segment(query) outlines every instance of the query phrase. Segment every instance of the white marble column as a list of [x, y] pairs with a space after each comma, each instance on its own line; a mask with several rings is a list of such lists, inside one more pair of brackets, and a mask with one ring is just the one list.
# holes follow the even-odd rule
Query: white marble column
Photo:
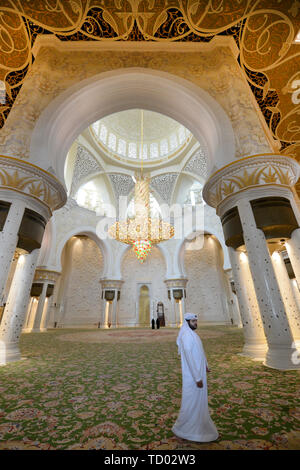
[[41, 330], [41, 322], [44, 308], [47, 290], [48, 286], [48, 283], [43, 283], [43, 286], [42, 291], [39, 297], [38, 304], [31, 332], [40, 332]]
[[291, 264], [297, 281], [299, 286], [300, 286], [300, 228], [293, 231], [291, 237], [288, 241], [285, 242], [285, 244]]
[[104, 298], [103, 320], [103, 326], [101, 325], [104, 329], [108, 329], [109, 327], [108, 322], [109, 324], [109, 319], [110, 305], [109, 301], [107, 301]]
[[238, 210], [243, 230], [245, 244], [247, 251], [249, 261], [249, 265], [255, 289], [265, 333], [268, 344], [268, 350], [266, 356], [265, 365], [274, 368], [283, 370], [296, 369], [300, 368], [300, 364], [295, 364], [294, 360], [296, 349], [284, 306], [268, 249], [264, 234], [261, 230], [257, 228], [250, 202], [246, 199], [240, 199], [237, 203]]
[[35, 298], [33, 297], [31, 297], [29, 303], [25, 318], [24, 324], [22, 332], [24, 332], [29, 323], [30, 317], [31, 317], [31, 313], [33, 308]]
[[285, 263], [283, 258], [282, 253], [275, 251], [272, 255], [272, 261], [274, 268], [275, 273], [285, 307], [288, 318], [288, 321], [292, 332], [293, 338], [296, 342], [297, 346], [300, 346], [300, 314], [299, 310], [294, 294], [290, 280]]
[[48, 324], [48, 320], [50, 309], [51, 301], [52, 297], [46, 297], [42, 314], [41, 322], [40, 327], [40, 331], [42, 332], [46, 332], [47, 330]]
[[21, 255], [19, 258], [7, 301], [0, 327], [0, 364], [4, 365], [10, 362], [16, 361], [21, 359], [19, 347], [19, 340], [26, 314], [30, 296], [30, 292], [37, 262], [39, 251], [37, 248], [29, 254]]
[[109, 305], [107, 306], [108, 303], [106, 299], [105, 301], [104, 295], [104, 291], [103, 294], [103, 299], [101, 299], [101, 313], [100, 328], [104, 328], [104, 329], [108, 328], [108, 324], [107, 326], [108, 320], [108, 313]]
[[181, 327], [183, 323], [183, 318], [184, 318], [182, 306], [182, 300], [183, 299], [179, 300], [178, 304], [179, 310], [179, 326]]
[[0, 306], [3, 302], [3, 297], [4, 291], [10, 268], [16, 248], [18, 240], [18, 233], [25, 209], [25, 202], [21, 200], [14, 200], [11, 204], [3, 229], [0, 233]]
[[[102, 288], [103, 296], [102, 302], [101, 315], [100, 313], [102, 319], [100, 323], [100, 327], [106, 329], [110, 326], [107, 325], [110, 323], [112, 328], [117, 328], [118, 324], [118, 308], [119, 306], [117, 298], [118, 298], [118, 291], [122, 292], [121, 291], [122, 285], [124, 281], [117, 279], [101, 279], [100, 282]], [[114, 297], [112, 301], [107, 301], [105, 298], [105, 291], [114, 291]]]
[[[185, 278], [175, 278], [173, 279], [168, 279], [164, 281], [166, 284], [167, 288], [170, 292], [172, 309], [171, 307], [171, 317], [169, 320], [169, 326], [174, 327], [181, 327], [186, 311], [185, 298], [185, 294], [184, 294], [188, 280]], [[174, 299], [174, 290], [182, 290], [183, 297], [179, 300]]]
[[183, 289], [183, 296], [181, 300], [180, 301], [180, 319], [181, 325], [182, 325], [185, 313], [186, 313], [185, 298], [185, 294], [184, 296], [185, 289]]
[[28, 308], [26, 314], [23, 328], [22, 333], [26, 332], [26, 328], [28, 327], [31, 316], [32, 318], [32, 313], [35, 303], [36, 298], [34, 297], [30, 297]]
[[242, 355], [248, 356], [256, 360], [265, 360], [267, 349], [267, 344], [261, 319], [259, 308], [253, 283], [249, 267], [247, 254], [236, 251], [233, 247], [228, 247], [231, 264], [239, 306], [243, 329], [245, 343], [244, 344]]
[[173, 295], [173, 291], [170, 287], [171, 303], [172, 307], [171, 311], [172, 313], [171, 318], [171, 322], [170, 326], [172, 327], [176, 327], [177, 325], [177, 320], [176, 303]]
[[300, 294], [297, 281], [295, 277], [294, 279], [290, 279], [290, 281], [294, 295], [298, 308], [299, 312], [300, 310]]
[[113, 302], [112, 300], [111, 311], [111, 326], [112, 328], [116, 328], [117, 326], [117, 306], [118, 308], [117, 295], [118, 291], [116, 290], [115, 289], [115, 294]]
[[[174, 305], [175, 309], [175, 315], [176, 323], [176, 327], [180, 328], [182, 326], [183, 320], [182, 300], [183, 299], [174, 299], [175, 301]], [[173, 296], [173, 292], [172, 290], [172, 294]]]
[[38, 301], [36, 297], [32, 297], [30, 301], [28, 310], [26, 320], [24, 323], [24, 327], [23, 328], [22, 333], [30, 333], [32, 330], [34, 320], [38, 304]]
[[182, 305], [181, 303], [182, 299], [177, 301], [174, 297], [174, 292], [172, 291], [177, 290], [182, 288], [176, 287], [173, 288], [170, 288], [171, 298], [172, 307], [173, 315], [172, 314], [173, 320], [171, 324], [172, 327], [181, 327], [182, 323], [183, 314]]
[[232, 290], [231, 284], [231, 280], [234, 282], [232, 271], [232, 269], [226, 272], [225, 273], [225, 280], [226, 284], [225, 285], [227, 294], [228, 302], [228, 308], [230, 316], [233, 322], [233, 325], [238, 327], [239, 328], [243, 328], [243, 326], [239, 308], [238, 304], [237, 295]]

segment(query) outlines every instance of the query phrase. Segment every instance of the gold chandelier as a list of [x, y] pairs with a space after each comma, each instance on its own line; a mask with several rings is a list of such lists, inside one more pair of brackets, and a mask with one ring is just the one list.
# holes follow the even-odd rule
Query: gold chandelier
[[133, 245], [134, 253], [142, 264], [150, 252], [153, 245], [168, 240], [174, 236], [174, 227], [160, 218], [152, 218], [150, 215], [150, 199], [149, 178], [143, 176], [143, 157], [142, 153], [143, 145], [143, 110], [141, 113], [141, 144], [140, 148], [141, 162], [141, 171], [140, 175], [136, 175], [134, 201], [134, 208], [135, 214], [133, 218], [127, 218], [127, 220], [116, 222], [109, 228], [108, 232], [110, 236], [120, 242]]

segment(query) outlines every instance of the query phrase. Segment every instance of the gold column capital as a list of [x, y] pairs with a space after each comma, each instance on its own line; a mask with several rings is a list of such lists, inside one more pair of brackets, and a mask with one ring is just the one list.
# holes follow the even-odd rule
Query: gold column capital
[[44, 282], [46, 281], [50, 283], [55, 283], [61, 274], [60, 272], [55, 271], [41, 268], [37, 268], [35, 272], [34, 278], [34, 282], [40, 282], [38, 281]]
[[121, 289], [122, 285], [125, 282], [122, 280], [102, 279], [100, 279], [100, 282], [102, 289]]
[[21, 193], [46, 205], [51, 212], [60, 208], [64, 205], [67, 199], [67, 194], [62, 184], [54, 175], [35, 165], [25, 160], [23, 160], [10, 156], [0, 155], [0, 190], [9, 190]]
[[172, 279], [168, 279], [164, 281], [168, 289], [173, 288], [186, 288], [186, 287], [188, 280], [189, 279], [183, 278], [176, 278]]
[[203, 189], [203, 197], [206, 203], [213, 207], [217, 208], [224, 201], [234, 195], [250, 188], [258, 188], [279, 186], [290, 189], [295, 185], [300, 175], [300, 164], [294, 159], [284, 155], [268, 153], [250, 156], [234, 161], [220, 169], [210, 176]]

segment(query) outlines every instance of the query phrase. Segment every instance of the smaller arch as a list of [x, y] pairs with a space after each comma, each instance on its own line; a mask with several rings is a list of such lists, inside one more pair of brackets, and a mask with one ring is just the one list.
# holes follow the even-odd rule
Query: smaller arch
[[[184, 277], [186, 276], [183, 257], [184, 257], [184, 250], [185, 252], [184, 246], [186, 241], [190, 239], [190, 241], [199, 235], [203, 234], [204, 235], [213, 235], [217, 240], [220, 244], [222, 248], [224, 259], [223, 265], [223, 269], [226, 270], [231, 268], [228, 251], [225, 243], [224, 239], [221, 238], [219, 233], [212, 227], [205, 227], [204, 231], [200, 231], [192, 230], [186, 237], [179, 241], [174, 251], [174, 272]], [[194, 237], [190, 238], [194, 233], [195, 235]]]
[[150, 291], [149, 286], [146, 285], [146, 284], [142, 284], [144, 285], [139, 286], [139, 325], [148, 327], [150, 324], [151, 309], [150, 306]]
[[[63, 270], [62, 269], [61, 260], [62, 252], [66, 244], [71, 237], [78, 235], [86, 235], [95, 242], [100, 249], [103, 256], [104, 266], [103, 273], [101, 277], [105, 277], [113, 263], [111, 251], [106, 241], [101, 239], [97, 236], [95, 227], [89, 226], [82, 226], [74, 228], [65, 234], [65, 235], [60, 242], [57, 247], [55, 261], [59, 271]], [[99, 272], [99, 279], [101, 274]]]
[[[171, 256], [164, 243], [163, 242], [154, 246], [159, 249], [159, 250], [163, 257], [165, 264], [166, 271], [165, 276], [167, 280], [172, 270], [172, 260]], [[123, 246], [122, 250], [118, 251], [118, 255], [119, 255], [115, 261], [117, 266], [119, 267], [120, 277], [121, 280], [121, 273], [123, 261], [124, 258], [127, 253], [132, 247], [133, 246], [129, 245], [122, 244]], [[151, 253], [147, 256], [151, 257]]]

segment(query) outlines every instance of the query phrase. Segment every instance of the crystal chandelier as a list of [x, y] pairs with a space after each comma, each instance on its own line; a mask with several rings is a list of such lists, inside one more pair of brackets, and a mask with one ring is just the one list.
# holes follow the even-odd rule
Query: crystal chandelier
[[[152, 218], [150, 215], [150, 199], [149, 178], [143, 176], [142, 154], [141, 150], [141, 171], [140, 175], [136, 175], [134, 201], [135, 214], [133, 218], [127, 218], [127, 220], [116, 222], [109, 228], [108, 232], [111, 237], [121, 242], [132, 245], [135, 253], [139, 261], [143, 263], [151, 251], [152, 246], [161, 242], [168, 240], [174, 236], [174, 227], [160, 218]], [[143, 149], [143, 112], [142, 110], [141, 123], [141, 144], [140, 148]]]

